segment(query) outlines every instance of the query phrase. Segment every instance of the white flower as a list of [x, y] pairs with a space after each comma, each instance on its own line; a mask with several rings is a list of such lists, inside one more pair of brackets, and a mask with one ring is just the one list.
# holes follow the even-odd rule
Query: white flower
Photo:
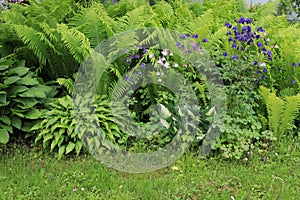
[[178, 67], [179, 65], [176, 63], [173, 64], [174, 67]]
[[273, 47], [275, 48], [279, 48], [279, 46], [277, 44]]
[[164, 65], [162, 60], [160, 59], [159, 58], [158, 64], [163, 65]]
[[167, 61], [164, 66], [167, 68], [171, 67], [170, 66], [170, 65]]
[[274, 154], [277, 156], [280, 154], [276, 153]]
[[266, 38], [266, 42], [270, 42], [270, 39], [268, 38]]
[[173, 56], [173, 53], [171, 52], [170, 51], [169, 56]]
[[156, 81], [161, 82], [162, 82], [162, 79], [160, 78]]
[[248, 161], [248, 158], [244, 158], [245, 161]]
[[75, 188], [74, 187], [73, 192], [77, 191], [77, 188]]
[[86, 189], [82, 188], [81, 187], [81, 191], [84, 191]]
[[235, 200], [234, 196], [231, 196], [231, 200]]
[[161, 53], [163, 54], [161, 55], [167, 56], [168, 54], [168, 49], [164, 49]]
[[265, 67], [266, 65], [265, 61], [264, 63], [263, 61], [260, 65], [261, 67]]
[[157, 76], [160, 76], [162, 74], [159, 72], [157, 72]]
[[154, 53], [151, 53], [149, 56], [150, 59], [154, 58]]

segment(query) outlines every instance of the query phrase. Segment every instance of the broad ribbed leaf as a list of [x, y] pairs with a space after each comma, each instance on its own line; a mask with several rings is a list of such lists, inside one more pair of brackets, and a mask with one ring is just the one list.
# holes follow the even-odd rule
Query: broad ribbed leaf
[[11, 76], [13, 77], [9, 77], [4, 80], [4, 84], [9, 85], [16, 82], [21, 79], [19, 76]]
[[67, 154], [71, 152], [75, 147], [75, 144], [73, 142], [69, 142], [66, 148], [66, 150], [65, 154]]
[[9, 135], [7, 131], [8, 130], [2, 129], [0, 129], [0, 143], [6, 144], [9, 140]]

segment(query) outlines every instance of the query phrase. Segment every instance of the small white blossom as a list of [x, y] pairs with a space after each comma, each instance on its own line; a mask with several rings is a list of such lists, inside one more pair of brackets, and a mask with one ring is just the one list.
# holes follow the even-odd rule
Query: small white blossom
[[260, 65], [261, 67], [265, 67], [266, 65], [265, 61], [264, 63], [263, 61]]
[[179, 65], [176, 63], [173, 64], [174, 67], [178, 67]]
[[167, 56], [168, 54], [168, 49], [164, 49], [161, 53], [163, 54], [161, 55]]
[[167, 68], [171, 67], [169, 66], [171, 65], [167, 62], [163, 65]]
[[149, 56], [150, 59], [154, 58], [154, 53], [151, 53]]
[[81, 191], [84, 191], [86, 189], [82, 188], [81, 187]]
[[160, 78], [156, 81], [161, 82], [162, 82], [162, 79]]

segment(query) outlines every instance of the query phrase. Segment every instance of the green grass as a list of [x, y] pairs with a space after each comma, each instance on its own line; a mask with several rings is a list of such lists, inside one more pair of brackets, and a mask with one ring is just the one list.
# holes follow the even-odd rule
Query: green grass
[[[154, 172], [143, 174], [129, 174], [116, 171], [105, 167], [90, 156], [85, 155], [58, 160], [47, 154], [32, 150], [26, 151], [14, 148], [8, 152], [0, 151], [0, 199], [119, 199], [123, 200], [132, 199], [231, 199], [283, 199], [287, 200], [300, 199], [300, 152], [298, 146], [294, 146], [290, 149], [281, 147], [283, 152], [273, 151], [269, 153], [265, 152], [261, 154], [257, 153], [249, 157], [248, 161], [244, 160], [203, 159], [191, 155], [183, 156], [175, 163], [168, 167]], [[266, 161], [261, 161], [260, 157], [265, 157]]]

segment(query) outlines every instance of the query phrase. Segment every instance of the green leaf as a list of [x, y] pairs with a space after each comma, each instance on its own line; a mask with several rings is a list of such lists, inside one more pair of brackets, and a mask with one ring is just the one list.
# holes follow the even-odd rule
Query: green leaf
[[8, 70], [7, 69], [11, 66], [9, 65], [0, 65], [0, 71]]
[[6, 124], [9, 125], [11, 124], [11, 120], [9, 119], [10, 118], [4, 115], [2, 116], [0, 116], [0, 121], [1, 121]]
[[18, 95], [18, 96], [23, 97], [31, 97], [42, 98], [46, 98], [46, 95], [42, 89], [41, 91], [41, 88], [37, 86], [35, 87], [29, 88], [26, 92], [19, 94]]
[[22, 109], [28, 109], [34, 107], [38, 102], [35, 98], [31, 97], [22, 97], [24, 98], [18, 98], [13, 100], [16, 102], [18, 102], [17, 107], [18, 107]]
[[58, 154], [58, 158], [61, 159], [63, 154], [64, 154], [65, 150], [65, 146], [60, 146], [59, 149]]
[[24, 92], [29, 89], [25, 86], [12, 86], [10, 90], [10, 96], [12, 97], [16, 97], [17, 94], [20, 93]]
[[0, 91], [0, 106], [6, 106], [7, 104], [6, 96], [6, 92], [4, 91]]
[[79, 154], [81, 150], [83, 145], [81, 141], [79, 139], [76, 143], [75, 148], [77, 156]]
[[4, 80], [4, 84], [9, 85], [18, 81], [21, 79], [19, 76], [11, 76], [13, 77], [9, 77]]
[[71, 152], [75, 147], [75, 144], [73, 142], [69, 142], [66, 148], [66, 150], [65, 154], [67, 154]]
[[7, 131], [8, 130], [2, 129], [0, 129], [0, 143], [6, 144], [9, 140], [9, 135]]
[[32, 109], [32, 110], [24, 114], [24, 117], [28, 119], [37, 119], [41, 117], [41, 112], [37, 109]]
[[35, 78], [29, 77], [31, 76], [27, 76], [23, 78], [19, 78], [18, 83], [18, 84], [22, 85], [33, 86], [39, 84], [38, 80]]
[[24, 67], [18, 67], [16, 68], [15, 68], [11, 70], [6, 74], [10, 75], [14, 75], [13, 74], [20, 76], [23, 76], [28, 73], [29, 69], [30, 68]]

